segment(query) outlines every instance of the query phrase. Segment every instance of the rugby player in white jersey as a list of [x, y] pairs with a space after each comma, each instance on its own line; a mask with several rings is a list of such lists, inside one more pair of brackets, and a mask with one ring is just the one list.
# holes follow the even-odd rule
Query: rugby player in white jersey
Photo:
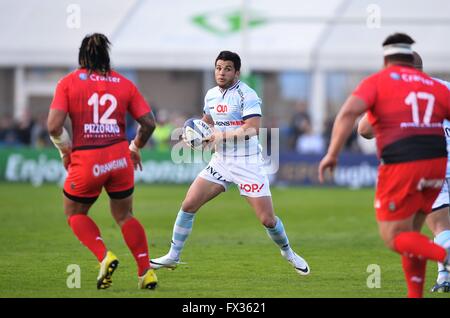
[[[427, 225], [434, 235], [434, 242], [445, 248], [450, 247], [450, 219], [449, 215], [450, 197], [450, 123], [448, 120], [444, 120], [443, 125], [447, 143], [448, 158], [446, 175], [446, 179], [440, 192], [432, 207], [433, 212], [427, 215], [426, 220]], [[435, 292], [450, 292], [450, 275], [442, 263], [438, 263], [438, 274], [436, 282], [430, 291]], [[370, 139], [374, 137], [372, 128], [365, 114], [358, 125], [358, 133], [365, 138]], [[423, 63], [420, 55], [416, 52], [414, 52], [414, 66], [421, 71], [423, 70]], [[450, 83], [442, 80], [436, 79], [445, 85], [450, 89]]]
[[181, 253], [185, 243], [192, 230], [195, 214], [204, 204], [226, 190], [229, 185], [233, 183], [237, 185], [241, 195], [245, 197], [270, 237], [279, 247], [282, 255], [295, 269], [301, 275], [309, 275], [310, 269], [306, 261], [292, 250], [282, 222], [274, 212], [268, 178], [263, 167], [263, 161], [258, 139], [258, 134], [261, 122], [261, 100], [253, 89], [239, 80], [241, 61], [238, 54], [228, 51], [221, 51], [215, 61], [215, 78], [217, 86], [209, 90], [205, 97], [203, 121], [214, 127], [214, 134], [209, 141], [214, 144], [216, 150], [206, 168], [201, 171], [190, 187], [182, 204], [174, 225], [170, 250], [166, 255], [150, 261], [152, 267], [156, 269], [164, 267], [169, 268], [175, 268], [179, 262]]
[[[448, 157], [446, 175], [446, 179], [440, 192], [432, 207], [433, 213], [429, 214], [426, 219], [426, 223], [434, 236], [434, 242], [446, 248], [450, 247], [450, 216], [449, 218], [450, 194], [449, 190], [450, 188], [450, 122], [444, 119], [443, 126], [447, 144]], [[450, 292], [450, 275], [442, 263], [438, 263], [438, 274], [435, 285], [431, 289], [432, 292]], [[437, 79], [438, 80], [450, 89], [450, 82], [447, 82]]]

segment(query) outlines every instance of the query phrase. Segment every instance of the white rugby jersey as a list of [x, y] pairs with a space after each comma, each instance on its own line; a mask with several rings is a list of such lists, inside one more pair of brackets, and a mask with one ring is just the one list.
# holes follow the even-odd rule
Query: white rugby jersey
[[[204, 107], [204, 113], [211, 116], [214, 122], [214, 127], [222, 131], [232, 131], [237, 129], [243, 125], [246, 119], [256, 116], [262, 116], [261, 107], [262, 100], [257, 95], [255, 91], [246, 84], [238, 80], [233, 86], [223, 91], [217, 86], [209, 90], [205, 96]], [[260, 152], [260, 148], [258, 140], [258, 136], [254, 136], [247, 140], [241, 140], [235, 141], [229, 140], [216, 148], [217, 153], [226, 156], [248, 156], [256, 154]]]
[[[448, 158], [446, 174], [446, 178], [450, 178], [450, 121], [446, 120], [444, 120], [443, 125], [443, 127], [445, 134], [447, 145]], [[450, 82], [448, 82], [438, 79], [435, 78], [436, 80], [445, 85], [450, 89]]]

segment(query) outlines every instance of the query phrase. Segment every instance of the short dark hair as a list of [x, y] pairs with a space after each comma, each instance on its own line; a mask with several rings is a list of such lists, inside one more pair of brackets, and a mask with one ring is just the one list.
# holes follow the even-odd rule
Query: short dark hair
[[[396, 33], [387, 37], [385, 41], [384, 41], [382, 45], [384, 46], [394, 44], [414, 44], [415, 42], [410, 36], [404, 33]], [[411, 54], [395, 54], [391, 55], [385, 56], [386, 61], [393, 62], [391, 61], [403, 62], [411, 64], [415, 63], [414, 62], [414, 56]]]
[[95, 34], [88, 35], [84, 38], [79, 49], [79, 64], [80, 68], [87, 69], [89, 72], [96, 71], [100, 72], [101, 74], [105, 74], [111, 71], [109, 52], [110, 42], [107, 37], [103, 34], [97, 33], [93, 33]]
[[240, 71], [241, 65], [241, 60], [238, 54], [230, 51], [221, 51], [217, 57], [215, 61], [215, 65], [216, 65], [218, 60], [231, 61], [233, 62], [234, 67], [236, 71]]

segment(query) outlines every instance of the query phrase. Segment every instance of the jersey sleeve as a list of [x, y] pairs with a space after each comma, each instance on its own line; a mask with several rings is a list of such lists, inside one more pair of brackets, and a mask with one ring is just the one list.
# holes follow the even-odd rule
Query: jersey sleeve
[[136, 86], [132, 85], [131, 92], [131, 99], [129, 105], [128, 110], [134, 119], [137, 119], [150, 112], [151, 112], [151, 108], [142, 95], [136, 87]]
[[55, 93], [52, 101], [50, 107], [50, 109], [56, 109], [61, 110], [67, 112], [69, 111], [69, 99], [68, 95], [67, 78], [64, 78], [59, 81], [56, 87]]
[[244, 101], [242, 115], [242, 119], [244, 120], [257, 116], [262, 116], [261, 106], [262, 102], [262, 101], [257, 95], [255, 92], [250, 92], [246, 94]]
[[437, 78], [433, 78], [445, 86], [450, 90], [450, 82], [445, 81]]
[[207, 98], [208, 94], [206, 94], [204, 99], [203, 114], [211, 116], [209, 115], [212, 115], [210, 113], [209, 106], [207, 102]]
[[352, 95], [356, 96], [362, 99], [367, 105], [370, 110], [374, 104], [376, 103], [377, 90], [376, 81], [377, 77], [375, 76], [370, 76], [362, 81], [353, 92]]
[[436, 81], [444, 85], [447, 89], [445, 93], [444, 103], [446, 103], [445, 107], [446, 113], [447, 118], [445, 119], [450, 120], [450, 82], [445, 81], [437, 78], [432, 78]]
[[[445, 81], [443, 80], [437, 79], [438, 81], [447, 87], [447, 92], [446, 99], [447, 103], [446, 107], [447, 111], [447, 116], [450, 116], [450, 82]], [[446, 117], [448, 118], [446, 119], [450, 121], [450, 117]]]

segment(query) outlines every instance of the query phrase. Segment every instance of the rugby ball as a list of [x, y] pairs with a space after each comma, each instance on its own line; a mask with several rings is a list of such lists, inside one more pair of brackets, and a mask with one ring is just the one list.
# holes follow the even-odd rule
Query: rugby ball
[[199, 150], [203, 148], [203, 142], [209, 140], [213, 134], [213, 131], [207, 123], [199, 119], [191, 118], [184, 123], [183, 130], [183, 139], [191, 148]]

